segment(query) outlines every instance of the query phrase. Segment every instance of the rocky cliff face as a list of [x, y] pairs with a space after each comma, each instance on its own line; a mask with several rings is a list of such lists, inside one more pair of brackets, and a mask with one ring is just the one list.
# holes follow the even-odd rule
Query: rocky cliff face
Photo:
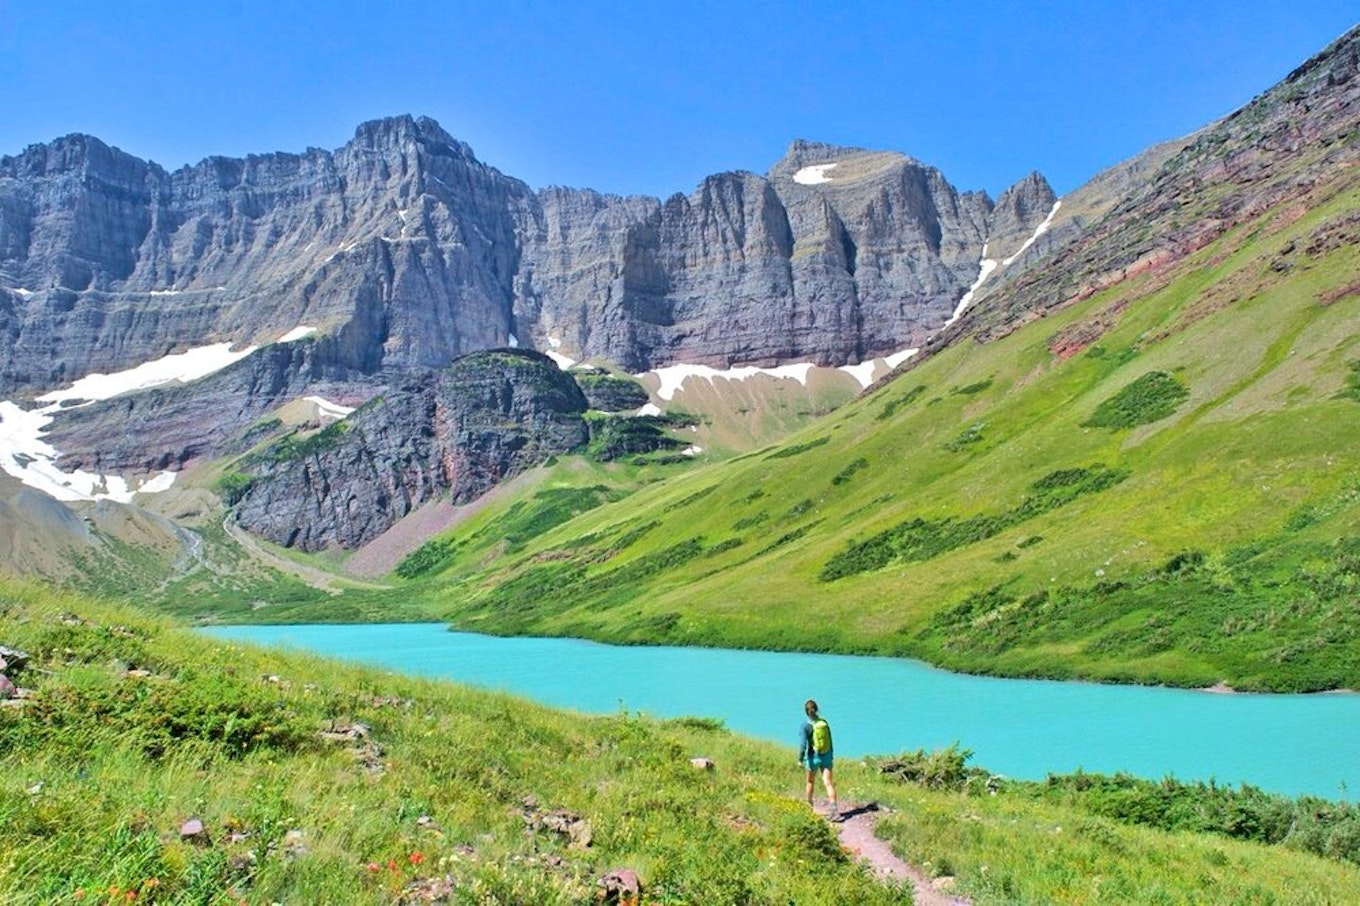
[[[359, 374], [441, 366], [461, 354], [517, 341], [544, 350], [553, 342], [577, 359], [600, 357], [637, 371], [678, 361], [727, 365], [811, 359], [827, 365], [852, 362], [916, 343], [944, 320], [973, 278], [995, 216], [986, 195], [956, 192], [939, 172], [901, 155], [797, 142], [767, 176], [733, 172], [708, 178], [690, 196], [621, 198], [584, 190], [548, 189], [538, 192], [482, 163], [431, 120], [401, 117], [364, 124], [340, 150], [210, 159], [171, 173], [84, 136], [70, 136], [0, 160], [0, 393], [54, 387], [90, 372], [120, 369], [207, 341], [267, 342], [300, 325], [316, 326], [331, 345], [336, 364]], [[1030, 230], [1047, 211], [1010, 206], [996, 220], [1003, 232]], [[817, 167], [816, 181], [798, 174]]]
[[502, 480], [550, 457], [585, 445], [588, 435], [584, 418], [587, 402], [573, 379], [546, 356], [527, 351], [501, 350], [465, 356], [440, 371], [414, 372], [345, 420], [302, 442], [286, 442], [256, 457], [248, 467], [254, 479], [235, 508], [240, 524], [254, 533], [284, 545], [312, 551], [335, 545], [352, 548], [371, 540], [426, 501], [449, 496], [456, 504], [472, 500]]
[[347, 367], [370, 373], [389, 363], [405, 367], [436, 366], [469, 351], [506, 343], [512, 286], [518, 264], [517, 211], [532, 201], [527, 187], [486, 166], [430, 120], [404, 117], [364, 124], [342, 150], [213, 159], [170, 173], [85, 136], [71, 136], [0, 160], [0, 383], [0, 390], [54, 386], [91, 372], [119, 370], [179, 349], [214, 341], [263, 342], [301, 325], [315, 326], [334, 339]]
[[[724, 366], [812, 360], [824, 365], [857, 362], [916, 344], [942, 324], [974, 278], [994, 221], [992, 202], [982, 193], [958, 193], [938, 171], [902, 155], [797, 141], [768, 174], [726, 173], [709, 177], [692, 193], [660, 201], [557, 189], [541, 192], [534, 220], [528, 225], [516, 304], [516, 320], [540, 349], [551, 340], [578, 358], [600, 357], [637, 371], [678, 361]], [[1006, 236], [1019, 229], [1031, 234], [1051, 206], [1052, 192], [1037, 174], [1009, 194], [1028, 198], [1027, 185], [1047, 193], [1049, 205], [1008, 205], [998, 223]]]

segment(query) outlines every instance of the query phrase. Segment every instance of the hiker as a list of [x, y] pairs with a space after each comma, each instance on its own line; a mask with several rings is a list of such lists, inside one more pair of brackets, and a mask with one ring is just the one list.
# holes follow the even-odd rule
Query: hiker
[[834, 821], [841, 820], [833, 778], [833, 750], [829, 723], [819, 715], [818, 704], [810, 698], [805, 704], [806, 719], [801, 728], [799, 761], [806, 769], [806, 797], [809, 807], [813, 805], [814, 788], [816, 775], [819, 770], [826, 794], [830, 802], [830, 818]]

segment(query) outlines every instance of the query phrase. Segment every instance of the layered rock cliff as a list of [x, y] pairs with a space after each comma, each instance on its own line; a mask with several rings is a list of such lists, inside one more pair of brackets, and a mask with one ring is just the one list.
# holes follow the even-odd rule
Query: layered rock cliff
[[768, 174], [726, 173], [707, 178], [693, 193], [662, 200], [553, 188], [537, 192], [479, 161], [432, 120], [398, 117], [363, 124], [340, 150], [207, 159], [172, 173], [85, 136], [69, 136], [0, 160], [0, 393], [55, 387], [91, 372], [117, 370], [204, 342], [266, 342], [302, 325], [316, 327], [329, 342], [333, 364], [360, 375], [442, 365], [469, 351], [518, 343], [643, 370], [679, 361], [724, 365], [808, 360], [841, 365], [915, 344], [944, 321], [974, 276], [994, 223], [1005, 234], [1033, 229], [1046, 210], [994, 206], [984, 194], [956, 192], [938, 171], [902, 155], [797, 142]]
[[573, 379], [545, 355], [523, 350], [499, 350], [467, 356], [438, 371], [414, 371], [342, 422], [302, 441], [285, 440], [246, 462], [251, 481], [235, 506], [238, 522], [253, 533], [283, 545], [312, 551], [335, 545], [351, 549], [371, 540], [426, 501], [446, 497], [459, 504], [472, 500], [502, 480], [558, 454], [582, 447], [589, 437], [585, 422], [586, 399]]
[[217, 341], [261, 342], [308, 324], [332, 338], [345, 366], [369, 374], [390, 363], [405, 367], [438, 366], [463, 353], [506, 343], [513, 277], [518, 265], [517, 212], [533, 198], [526, 186], [479, 162], [431, 120], [402, 117], [364, 124], [340, 151], [209, 159], [171, 174], [86, 136], [70, 136], [0, 161], [0, 385], [4, 393], [26, 387], [53, 387], [91, 372], [119, 370], [186, 347]]

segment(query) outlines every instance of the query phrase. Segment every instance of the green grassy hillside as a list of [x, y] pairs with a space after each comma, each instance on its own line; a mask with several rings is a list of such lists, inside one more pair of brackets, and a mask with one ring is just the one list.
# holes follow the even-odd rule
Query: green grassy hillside
[[[659, 721], [629, 712], [596, 717], [542, 708], [508, 696], [200, 637], [146, 613], [28, 588], [0, 588], [0, 642], [30, 657], [13, 675], [24, 697], [0, 704], [0, 900], [7, 904], [596, 903], [600, 876], [622, 866], [638, 871], [648, 903], [900, 903], [908, 893], [877, 881], [838, 842], [831, 827], [803, 805], [792, 749], [742, 738], [701, 717]], [[899, 851], [934, 875], [950, 875], [974, 903], [1346, 903], [1360, 890], [1353, 808], [1309, 800], [1294, 804], [1244, 792], [1222, 810], [1223, 791], [1198, 792], [1173, 823], [1153, 807], [1181, 790], [1087, 776], [1011, 786], [963, 768], [962, 752], [837, 765], [843, 801], [881, 803], [882, 831]], [[1278, 846], [1235, 840], [1289, 814], [1309, 817]], [[695, 755], [714, 760], [712, 771], [690, 765]], [[1160, 828], [1215, 827], [1216, 834]]]
[[489, 508], [421, 551], [405, 597], [427, 602], [462, 627], [490, 632], [571, 634], [611, 640], [813, 649], [910, 655], [969, 671], [1295, 690], [1360, 686], [1360, 615], [1354, 607], [1360, 560], [1360, 246], [1354, 236], [1360, 176], [1343, 170], [1300, 202], [1268, 208], [1177, 261], [1143, 269], [989, 342], [957, 341], [786, 442], [662, 481], [563, 521], [547, 517], [532, 537], [508, 530], [568, 491], [551, 477], [513, 505]]

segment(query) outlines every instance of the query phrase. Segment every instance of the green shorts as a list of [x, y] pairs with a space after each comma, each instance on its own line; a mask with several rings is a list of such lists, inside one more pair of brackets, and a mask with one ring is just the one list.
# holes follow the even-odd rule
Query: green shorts
[[824, 769], [831, 769], [833, 766], [833, 752], [828, 752], [823, 754], [809, 753], [805, 759], [805, 763], [808, 770], [818, 771]]

